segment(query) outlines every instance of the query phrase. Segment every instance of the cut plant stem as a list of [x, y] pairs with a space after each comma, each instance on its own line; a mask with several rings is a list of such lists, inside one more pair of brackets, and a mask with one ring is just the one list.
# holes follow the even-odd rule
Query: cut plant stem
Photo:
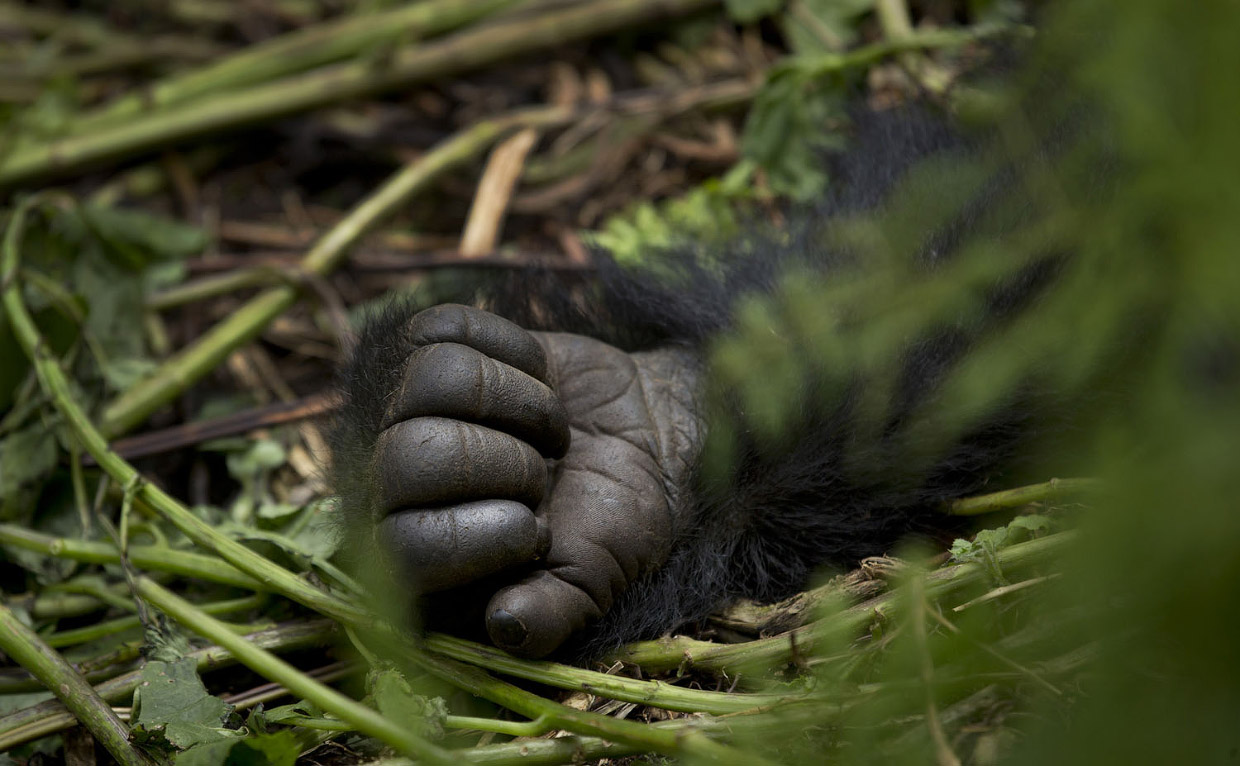
[[69, 126], [69, 135], [80, 135], [136, 117], [211, 94], [254, 86], [357, 56], [368, 51], [433, 36], [476, 21], [504, 8], [516, 5], [523, 0], [433, 0], [371, 13], [356, 13], [336, 20], [299, 28], [280, 36], [245, 48], [192, 71], [171, 76], [142, 88], [142, 92], [124, 96], [91, 113], [84, 114]]
[[395, 54], [388, 61], [343, 64], [241, 90], [191, 101], [90, 133], [38, 144], [20, 144], [0, 160], [0, 187], [14, 186], [50, 176], [70, 174], [106, 161], [127, 158], [194, 137], [253, 124], [330, 104], [473, 70], [505, 58], [615, 31], [629, 26], [682, 15], [716, 4], [719, 0], [596, 0], [571, 4], [540, 14], [463, 32], [429, 44]]
[[[54, 648], [58, 648], [77, 645], [142, 627], [141, 620], [135, 615], [88, 625], [80, 628], [57, 632], [47, 638], [48, 645]], [[266, 601], [266, 596], [254, 595], [242, 598], [210, 603], [199, 607], [206, 613], [214, 616], [229, 614], [257, 609]]]
[[[782, 634], [741, 644], [722, 644], [681, 637], [632, 643], [615, 652], [612, 659], [635, 664], [652, 673], [671, 671], [684, 666], [711, 672], [733, 674], [751, 669], [761, 670], [790, 661], [796, 654], [811, 651], [814, 645], [827, 637], [859, 635], [879, 615], [888, 611], [900, 593], [896, 590]], [[1039, 564], [1050, 564], [1076, 536], [1076, 532], [1061, 532], [1000, 549], [996, 555], [997, 562], [1006, 571], [1021, 572]], [[935, 600], [962, 593], [986, 581], [989, 570], [980, 564], [971, 563], [951, 566], [929, 573], [925, 579], [926, 598]]]
[[582, 691], [599, 696], [675, 711], [721, 714], [772, 706], [795, 699], [792, 695], [744, 694], [711, 691], [679, 687], [657, 680], [646, 681], [598, 672], [553, 662], [517, 659], [497, 649], [446, 635], [434, 634], [427, 637], [425, 646], [428, 650], [496, 672], [572, 691]]
[[154, 762], [130, 743], [128, 727], [115, 715], [110, 706], [80, 674], [54, 650], [49, 647], [6, 606], [0, 604], [0, 649], [11, 659], [26, 669], [57, 697], [106, 750], [124, 766], [151, 766]]
[[691, 730], [669, 731], [649, 725], [574, 709], [493, 677], [480, 669], [421, 651], [414, 651], [408, 655], [410, 660], [423, 670], [455, 686], [534, 720], [545, 719], [551, 727], [587, 736], [598, 736], [611, 741], [638, 748], [638, 752], [657, 752], [665, 755], [708, 761], [759, 766], [768, 762], [752, 753], [741, 751], [715, 741], [700, 732]]

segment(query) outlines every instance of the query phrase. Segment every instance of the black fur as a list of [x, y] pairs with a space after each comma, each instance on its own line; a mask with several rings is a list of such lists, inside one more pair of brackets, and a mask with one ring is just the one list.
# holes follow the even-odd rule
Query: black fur
[[[904, 536], [951, 528], [954, 523], [939, 511], [944, 501], [989, 488], [1003, 469], [1012, 470], [1015, 444], [1027, 436], [1038, 409], [1036, 398], [1021, 392], [946, 447], [926, 450], [904, 438], [925, 405], [934, 398], [939, 380], [992, 324], [1017, 311], [1054, 278], [1055, 257], [1038, 258], [990, 291], [986, 316], [961, 321], [909, 342], [883, 422], [869, 424], [860, 412], [864, 380], [827, 381], [806, 374], [797, 428], [779, 447], [767, 444], [741, 419], [733, 423], [740, 445], [727, 476], [701, 474], [694, 509], [679, 531], [670, 559], [657, 571], [630, 587], [596, 627], [576, 639], [574, 651], [588, 656], [632, 639], [652, 638], [702, 618], [735, 597], [775, 600], [797, 591], [823, 566], [847, 567], [866, 556], [885, 553]], [[893, 187], [922, 159], [969, 155], [974, 149], [936, 120], [903, 112], [869, 116], [858, 124], [852, 150], [832, 160], [832, 195], [813, 210], [792, 212], [795, 225], [767, 233], [759, 230], [732, 243], [680, 249], [661, 255], [659, 276], [624, 269], [600, 254], [595, 280], [574, 284], [550, 273], [521, 273], [486, 291], [485, 306], [529, 329], [569, 331], [594, 336], [630, 351], [674, 344], [703, 349], [731, 328], [739, 300], [776, 291], [780, 278], [795, 268], [825, 274], [864, 267], [848, 249], [829, 245], [823, 224], [851, 214], [880, 210]], [[341, 372], [345, 401], [334, 436], [338, 486], [354, 524], [362, 522], [371, 477], [359, 469], [376, 435], [384, 398], [394, 387], [407, 346], [400, 331], [415, 307], [397, 302], [364, 326], [354, 356]], [[924, 237], [920, 259], [927, 269], [949, 256], [967, 231], [993, 225], [983, 199]], [[720, 392], [724, 412], [739, 407], [728, 391]], [[1034, 215], [1032, 210], [1016, 209], [1015, 219]], [[991, 183], [1008, 185], [1000, 172]]]

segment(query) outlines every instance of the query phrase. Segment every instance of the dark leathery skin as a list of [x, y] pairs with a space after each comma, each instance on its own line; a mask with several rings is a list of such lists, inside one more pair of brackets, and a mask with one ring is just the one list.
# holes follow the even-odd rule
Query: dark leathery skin
[[549, 544], [549, 529], [522, 503], [504, 500], [484, 500], [440, 509], [420, 509], [400, 511], [390, 514], [380, 523], [377, 538], [395, 560], [401, 562], [402, 574], [411, 579], [413, 587], [422, 592], [433, 592], [491, 575], [544, 556]]
[[411, 319], [410, 328], [411, 338], [419, 346], [445, 342], [458, 343], [476, 349], [486, 355], [517, 369], [547, 384], [553, 383], [548, 377], [546, 357], [543, 350], [530, 333], [497, 315], [470, 307], [456, 304], [442, 304], [420, 312]]
[[409, 357], [401, 386], [391, 401], [384, 422], [384, 428], [420, 416], [436, 416], [473, 422], [505, 432], [525, 441], [547, 458], [561, 458], [567, 450], [570, 438], [566, 413], [556, 393], [543, 382], [511, 366], [487, 356], [476, 349], [456, 343], [434, 343], [417, 349]]
[[543, 497], [546, 480], [546, 465], [542, 457], [526, 442], [499, 431], [454, 419], [434, 417], [420, 417], [395, 424], [381, 432], [375, 448], [380, 486], [380, 503], [384, 513], [415, 507], [441, 506], [453, 503], [495, 498], [515, 500], [535, 508]]
[[423, 592], [460, 586], [504, 570], [525, 571], [495, 593], [486, 608], [486, 627], [494, 643], [512, 653], [533, 658], [551, 653], [576, 631], [603, 615], [627, 586], [666, 561], [701, 440], [697, 401], [698, 362], [690, 352], [672, 349], [630, 355], [597, 340], [572, 334], [530, 333], [492, 314], [461, 306], [441, 306], [416, 315], [410, 323], [425, 344], [411, 353], [399, 391], [393, 392], [375, 456], [381, 498], [379, 539]]
[[[681, 444], [664, 444], [658, 420], [673, 420], [681, 402], [666, 395], [667, 386], [685, 382], [674, 380], [661, 368], [662, 377], [643, 375], [643, 367], [660, 367], [656, 364], [638, 365], [638, 359], [600, 341], [570, 334], [539, 334], [559, 383], [559, 393], [569, 413], [573, 446], [552, 472], [552, 489], [538, 511], [552, 531], [545, 569], [499, 591], [488, 606], [488, 631], [496, 644], [515, 654], [543, 657], [575, 632], [607, 611], [626, 586], [665, 561], [674, 531], [674, 501], [667, 488], [688, 482], [687, 467], [692, 460], [673, 460], [671, 453], [696, 449], [696, 416], [687, 409], [679, 419], [692, 436]], [[671, 352], [642, 359], [648, 362], [677, 360], [678, 375], [690, 367], [683, 355]]]

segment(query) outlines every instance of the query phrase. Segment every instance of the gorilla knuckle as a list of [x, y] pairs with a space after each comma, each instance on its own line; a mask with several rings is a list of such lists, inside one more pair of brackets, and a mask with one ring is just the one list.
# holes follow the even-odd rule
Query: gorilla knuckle
[[546, 466], [540, 455], [526, 443], [505, 433], [481, 426], [441, 417], [417, 417], [397, 423], [383, 431], [378, 440], [375, 457], [383, 513], [403, 509], [490, 498], [511, 499], [533, 508], [540, 502], [546, 482]]
[[538, 521], [527, 507], [517, 502], [504, 500], [485, 500], [444, 508], [407, 510], [392, 513], [380, 523], [378, 539], [383, 541], [395, 565], [412, 580], [419, 592], [428, 593], [465, 584], [537, 558], [545, 541]]
[[567, 413], [555, 392], [545, 384], [502, 362], [491, 358], [476, 349], [456, 343], [442, 342], [419, 347], [409, 356], [400, 386], [389, 403], [383, 424], [386, 429], [401, 421], [430, 416], [456, 419], [500, 430], [528, 442], [549, 458], [562, 457], [567, 450], [570, 439]]
[[457, 304], [443, 304], [419, 312], [410, 320], [409, 329], [412, 341], [419, 346], [440, 343], [454, 343], [469, 347], [518, 369], [543, 382], [548, 382], [548, 370], [546, 356], [541, 346], [530, 333], [504, 318], [483, 310]]

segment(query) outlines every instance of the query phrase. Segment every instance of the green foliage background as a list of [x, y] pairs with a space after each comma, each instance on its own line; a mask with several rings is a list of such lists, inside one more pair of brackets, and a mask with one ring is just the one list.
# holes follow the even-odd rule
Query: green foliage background
[[[988, 327], [920, 418], [925, 428], [903, 442], [904, 458], [914, 466], [1031, 387], [1088, 404], [1072, 417], [1073, 452], [1045, 455], [1047, 463], [1101, 476], [1108, 488], [1080, 518], [1081, 535], [1055, 588], [1029, 604], [1022, 620], [1056, 625], [1029, 661], [1087, 647], [1096, 660], [1069, 696], [1077, 701], [1064, 713], [1061, 698], [1017, 694], [1031, 722], [1021, 726], [1015, 762], [1221, 763], [1235, 757], [1240, 740], [1240, 656], [1235, 652], [1240, 598], [1240, 471], [1240, 176], [1240, 51], [1236, 8], [1225, 2], [1180, 3], [1140, 0], [1130, 3], [1059, 3], [1048, 11], [1024, 86], [1000, 112], [995, 158], [1019, 167], [1019, 195], [1034, 200], [1032, 222], [996, 237], [986, 221], [949, 264], [927, 275], [917, 256], [928, 232], [958, 213], [994, 170], [989, 162], [920, 169], [881, 218], [831, 223], [824, 234], [862, 254], [855, 274], [828, 283], [793, 277], [777, 297], [750, 305], [741, 315], [741, 330], [714, 350], [720, 418], [741, 421], [735, 429], [777, 434], [796, 426], [798, 381], [811, 374], [866, 382], [863, 406], [882, 424], [908, 343], [946, 327], [968, 327], [985, 312], [990, 288], [1039, 258], [1062, 259], [1054, 285], [1042, 299], [998, 328]], [[845, 762], [871, 760], [874, 747], [903, 761], [924, 762], [933, 742], [878, 736], [895, 716], [916, 714], [894, 696], [851, 717], [839, 753]], [[892, 681], [915, 673], [915, 649], [905, 634], [866, 679]], [[952, 665], [978, 661], [977, 647], [940, 638], [933, 665], [950, 679]], [[968, 623], [975, 637], [1002, 646], [1013, 612], [993, 612], [990, 620]], [[940, 674], [937, 699], [942, 706], [961, 699]], [[714, 457], [725, 465], [728, 442], [715, 432]], [[984, 762], [991, 743], [982, 742], [972, 756]], [[744, 416], [722, 394], [740, 398]], [[1048, 156], [1039, 152], [1049, 139], [1057, 146]]]
[[[935, 708], [957, 733], [972, 723], [986, 732], [947, 743], [971, 763], [1218, 763], [1234, 760], [1240, 745], [1240, 512], [1240, 158], [1240, 16], [1225, 0], [1081, 2], [1046, 5], [1024, 80], [984, 106], [995, 119], [996, 143], [976, 161], [920, 167], [882, 215], [824, 222], [814, 235], [855, 255], [856, 268], [824, 280], [791, 273], [777, 295], [741, 307], [737, 332], [712, 348], [718, 428], [709, 447], [715, 470], [726, 470], [737, 432], [750, 431], [776, 444], [797, 428], [800, 381], [814, 375], [843, 389], [859, 378], [866, 383], [860, 405], [872, 423], [884, 422], [908, 344], [951, 326], [971, 329], [976, 343], [897, 448], [908, 471], [929, 463], [955, 438], [1032, 388], [1085, 404], [1071, 413], [1072, 448], [1040, 455], [1042, 464], [1100, 477], [1104, 487], [1084, 510], [1052, 507], [1046, 515], [1023, 516], [952, 549], [957, 560], [984, 563], [987, 577], [972, 595], [1037, 574], [1051, 578], [1011, 601], [992, 600], [948, 616], [955, 631], [934, 622], [924, 572], [910, 567], [898, 597], [859, 644], [854, 633], [828, 635], [797, 665], [747, 669], [740, 691], [813, 692], [810, 704], [730, 724], [738, 745], [794, 762], [923, 762], [948, 759], [923, 718]], [[177, 260], [201, 247], [201, 234], [149, 216], [57, 200], [23, 242], [25, 297], [45, 335], [73, 372], [78, 400], [91, 407], [148, 372], [154, 360], [138, 334], [143, 294], [178, 275]], [[813, 159], [829, 140], [822, 123], [838, 115], [847, 83], [818, 36], [797, 34], [796, 14], [777, 15], [798, 55], [776, 69], [756, 102], [744, 143], [745, 160], [729, 176], [659, 209], [649, 205], [607, 226], [597, 239], [640, 268], [660, 269], [647, 254], [689, 231], [730, 234], [744, 225], [736, 210], [759, 171], [779, 194], [810, 199], [828, 182]], [[69, 439], [29, 375], [24, 356], [0, 319], [0, 486], [5, 521], [35, 522], [66, 536], [88, 531], [83, 491], [42, 491]], [[278, 443], [219, 444], [246, 493], [231, 511], [200, 509], [219, 529], [300, 571], [341, 584], [310, 507], [300, 511], [258, 499], [266, 475], [285, 459]], [[997, 171], [1015, 166], [1014, 190], [947, 263], [931, 271], [916, 257], [930, 231], [959, 212]], [[991, 289], [1035, 261], [1060, 263], [1054, 285], [1037, 303], [997, 324], [983, 322]], [[181, 729], [205, 734], [202, 762], [221, 762], [235, 744], [221, 726], [226, 712], [187, 669], [177, 693], [203, 713]], [[1009, 546], [1069, 524], [1079, 530], [1055, 567], [1010, 570], [997, 563]], [[376, 706], [395, 717], [443, 718], [443, 706], [418, 698], [397, 677], [373, 690]], [[868, 2], [807, 2], [800, 4], [846, 44]], [[9, 557], [43, 583], [60, 583], [69, 572], [25, 551]], [[243, 748], [271, 746], [270, 762], [289, 761], [299, 747], [263, 734], [260, 716]], [[741, 22], [784, 11], [781, 2], [733, 0], [728, 9]], [[271, 723], [319, 717], [322, 710], [303, 706], [272, 716]], [[1006, 3], [979, 3], [978, 17], [1013, 18]], [[168, 711], [147, 708], [149, 732], [170, 722]], [[846, 613], [824, 609], [824, 626]]]

